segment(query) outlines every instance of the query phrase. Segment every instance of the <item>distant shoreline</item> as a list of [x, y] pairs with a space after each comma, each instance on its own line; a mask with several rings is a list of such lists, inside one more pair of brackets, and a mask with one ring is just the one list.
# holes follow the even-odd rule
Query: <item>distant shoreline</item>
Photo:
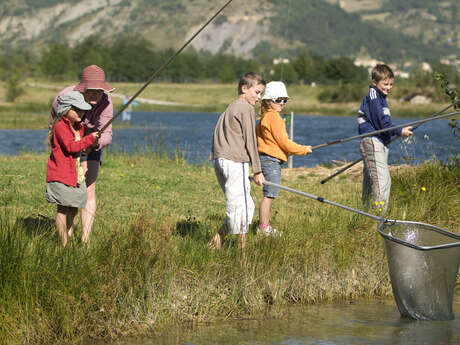
[[[166, 83], [153, 83], [137, 98], [139, 105], [131, 108], [135, 111], [195, 112], [221, 113], [236, 97], [236, 86], [232, 84], [208, 84], [186, 83], [182, 84]], [[23, 84], [24, 93], [16, 99], [14, 103], [0, 102], [0, 129], [22, 128], [27, 129], [43, 129], [48, 127], [47, 115], [57, 91], [76, 82], [60, 82], [27, 80]], [[293, 112], [297, 115], [332, 116], [354, 116], [361, 102], [333, 103], [322, 103], [317, 100], [317, 96], [322, 89], [321, 85], [314, 87], [306, 85], [290, 85], [288, 89], [291, 99], [286, 108], [286, 113]], [[389, 102], [392, 116], [404, 118], [417, 118], [429, 116], [445, 107], [448, 103], [434, 103], [414, 105], [408, 102], [400, 102], [390, 97]], [[138, 90], [141, 84], [137, 83], [114, 83], [116, 97], [112, 97], [115, 112], [121, 108], [123, 96], [130, 97]], [[0, 82], [0, 99], [5, 99], [6, 90], [5, 83]]]

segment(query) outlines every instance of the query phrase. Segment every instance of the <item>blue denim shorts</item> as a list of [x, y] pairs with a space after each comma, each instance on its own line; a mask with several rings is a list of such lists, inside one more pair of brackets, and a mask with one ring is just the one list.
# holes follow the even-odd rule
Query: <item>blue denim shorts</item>
[[[281, 180], [281, 168], [283, 161], [279, 159], [265, 154], [261, 154], [260, 157], [262, 172], [266, 180], [273, 183], [280, 184]], [[263, 192], [265, 197], [274, 198], [278, 196], [279, 192], [279, 188], [273, 186], [263, 185]]]

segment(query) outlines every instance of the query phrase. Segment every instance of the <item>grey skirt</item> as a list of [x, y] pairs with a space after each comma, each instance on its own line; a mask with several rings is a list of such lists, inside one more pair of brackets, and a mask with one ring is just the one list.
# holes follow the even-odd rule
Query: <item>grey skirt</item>
[[55, 182], [47, 182], [45, 196], [47, 201], [51, 203], [55, 203], [62, 206], [81, 208], [84, 208], [86, 204], [86, 191], [87, 189], [85, 181], [77, 185], [76, 187], [68, 186], [62, 183], [54, 181]]

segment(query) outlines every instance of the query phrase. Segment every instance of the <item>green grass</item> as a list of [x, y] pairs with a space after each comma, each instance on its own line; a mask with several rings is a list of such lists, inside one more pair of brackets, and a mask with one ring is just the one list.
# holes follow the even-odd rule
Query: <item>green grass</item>
[[[53, 223], [56, 207], [43, 201], [47, 154], [25, 154], [15, 157], [0, 157], [0, 332], [0, 344], [57, 344], [78, 343], [87, 337], [108, 339], [126, 336], [152, 336], [163, 333], [168, 327], [190, 321], [198, 322], [243, 317], [263, 317], [268, 311], [275, 316], [286, 306], [295, 303], [307, 304], [326, 300], [392, 295], [383, 244], [376, 230], [377, 221], [283, 191], [274, 203], [272, 224], [284, 233], [280, 239], [260, 238], [250, 232], [244, 257], [238, 254], [234, 237], [226, 239], [221, 252], [210, 250], [206, 245], [223, 220], [225, 201], [211, 166], [188, 166], [179, 155], [169, 160], [163, 152], [131, 155], [107, 153], [97, 183], [98, 209], [90, 244], [86, 246], [79, 241], [80, 225], [77, 219], [76, 236], [65, 249], [61, 248]], [[428, 163], [394, 172], [392, 193], [388, 217], [424, 222], [460, 233], [460, 185], [460, 166]], [[335, 179], [324, 185], [318, 183], [323, 177], [318, 172], [296, 170], [283, 177], [283, 184], [356, 208], [360, 207], [360, 179], [344, 174], [347, 179]], [[253, 194], [257, 206], [261, 198], [261, 189], [253, 184]]]

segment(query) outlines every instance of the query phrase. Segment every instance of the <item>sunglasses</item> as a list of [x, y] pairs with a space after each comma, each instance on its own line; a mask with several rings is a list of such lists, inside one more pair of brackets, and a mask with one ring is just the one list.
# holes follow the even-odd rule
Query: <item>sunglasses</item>
[[277, 98], [279, 99], [275, 99], [272, 101], [278, 104], [286, 104], [288, 100], [289, 99], [285, 99]]
[[80, 117], [84, 116], [86, 113], [86, 111], [78, 108], [74, 106], [71, 106], [71, 109], [75, 111]]

